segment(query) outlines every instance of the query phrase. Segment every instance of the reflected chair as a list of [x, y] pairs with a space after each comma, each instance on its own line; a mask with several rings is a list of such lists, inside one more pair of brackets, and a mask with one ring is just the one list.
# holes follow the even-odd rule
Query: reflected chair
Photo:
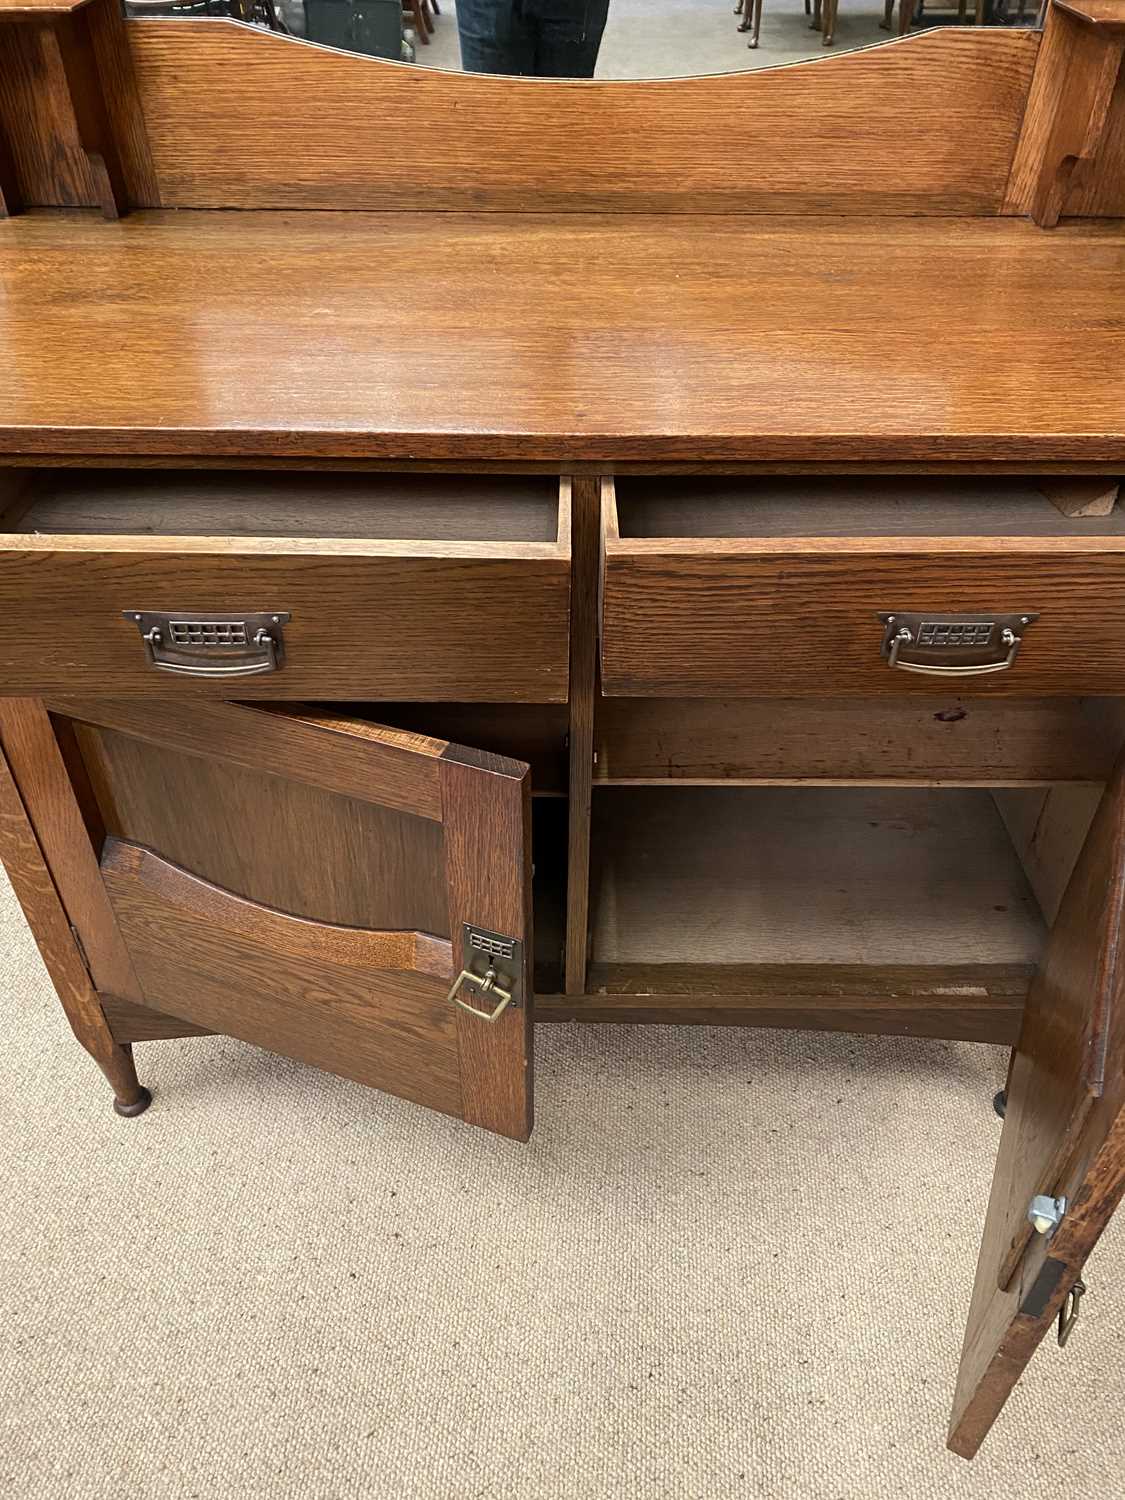
[[[762, 10], [762, 0], [739, 0], [733, 13], [744, 17], [738, 28], [739, 32], [751, 31], [751, 35], [747, 44], [750, 49], [758, 48]], [[803, 0], [806, 17], [813, 14], [812, 6], [813, 0]]]
[[403, 0], [402, 9], [404, 20], [408, 20], [414, 29], [418, 41], [425, 45], [429, 45], [429, 38], [435, 29], [433, 17], [441, 14], [438, 0]]

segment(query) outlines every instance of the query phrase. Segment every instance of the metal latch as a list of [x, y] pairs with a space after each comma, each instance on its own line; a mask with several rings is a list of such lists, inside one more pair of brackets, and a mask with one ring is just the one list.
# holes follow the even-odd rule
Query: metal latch
[[204, 678], [233, 678], [277, 671], [283, 663], [283, 626], [290, 621], [290, 613], [282, 611], [253, 613], [230, 616], [217, 614], [173, 613], [129, 610], [123, 615], [138, 626], [149, 663], [159, 670]]
[[1048, 1195], [1035, 1195], [1029, 1205], [1026, 1217], [1040, 1235], [1051, 1235], [1056, 1230], [1066, 1214], [1068, 1203], [1066, 1197], [1055, 1197]]
[[[473, 1015], [490, 1023], [497, 1021], [507, 1008], [520, 1006], [524, 999], [523, 960], [523, 941], [465, 923], [462, 927], [462, 967], [447, 995], [447, 1000]], [[495, 998], [499, 1001], [491, 1011], [479, 1008], [460, 998], [460, 990], [469, 987], [477, 996]]]
[[1022, 632], [1040, 617], [1035, 613], [980, 615], [933, 615], [897, 611], [878, 613], [877, 618], [885, 625], [880, 653], [892, 668], [942, 677], [980, 675], [1007, 670], [1014, 664], [1022, 643]]
[[1079, 1318], [1081, 1298], [1086, 1294], [1087, 1288], [1082, 1279], [1077, 1279], [1070, 1290], [1059, 1312], [1057, 1339], [1059, 1347], [1065, 1346]]

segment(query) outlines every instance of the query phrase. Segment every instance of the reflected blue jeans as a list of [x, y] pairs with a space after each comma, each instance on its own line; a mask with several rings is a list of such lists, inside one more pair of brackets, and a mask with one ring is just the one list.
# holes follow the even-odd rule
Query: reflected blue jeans
[[608, 0], [455, 0], [463, 69], [468, 72], [545, 77], [592, 77], [608, 13]]

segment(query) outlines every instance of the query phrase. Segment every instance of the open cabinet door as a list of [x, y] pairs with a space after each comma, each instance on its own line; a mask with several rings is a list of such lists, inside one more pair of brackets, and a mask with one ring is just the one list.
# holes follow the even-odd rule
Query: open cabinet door
[[[1087, 1258], [1125, 1191], [1125, 961], [1122, 917], [1125, 900], [1125, 771], [1119, 763], [1100, 803], [1054, 924], [1042, 965], [1033, 984], [1009, 1080], [1007, 1110], [983, 1236], [950, 1427], [949, 1446], [965, 1458], [975, 1454], [1040, 1341], [1064, 1307], [1073, 1308], [1072, 1292]], [[1058, 1227], [1040, 1233], [1028, 1219], [1029, 1205], [1039, 1195], [1067, 1201]]]
[[53, 786], [55, 809], [70, 807], [81, 838], [69, 831], [59, 890], [80, 933], [97, 994], [119, 1042], [205, 1030], [221, 1032], [521, 1140], [531, 1127], [530, 1006], [531, 897], [529, 772], [526, 765], [329, 711], [196, 702], [184, 706], [153, 701], [56, 702], [5, 708], [5, 747]]

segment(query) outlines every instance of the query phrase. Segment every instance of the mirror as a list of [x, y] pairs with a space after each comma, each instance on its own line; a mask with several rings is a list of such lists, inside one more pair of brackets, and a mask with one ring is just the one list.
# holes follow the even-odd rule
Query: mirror
[[341, 49], [448, 70], [510, 75], [631, 80], [719, 74], [788, 64], [830, 55], [824, 49], [853, 50], [924, 28], [944, 25], [1025, 26], [1042, 24], [1042, 11], [1029, 10], [1036, 0], [843, 0], [736, 0], [689, 0], [125, 0], [128, 16], [225, 16]]

